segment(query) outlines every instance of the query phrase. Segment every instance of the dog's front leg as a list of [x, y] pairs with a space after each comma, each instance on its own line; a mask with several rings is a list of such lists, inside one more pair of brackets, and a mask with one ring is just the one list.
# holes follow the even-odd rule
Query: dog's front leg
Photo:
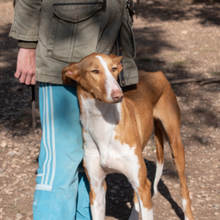
[[106, 185], [105, 181], [98, 181], [94, 183], [94, 187], [93, 184], [90, 185], [91, 189], [90, 194], [91, 208], [92, 216], [93, 220], [104, 220], [105, 218], [105, 208], [106, 200], [105, 202], [106, 189]]
[[137, 194], [137, 195], [139, 202], [142, 218], [144, 220], [153, 220], [153, 213], [151, 197], [151, 183], [147, 178], [147, 171], [146, 166], [143, 159], [142, 157], [141, 164], [142, 162], [139, 174], [139, 185], [138, 187], [134, 187]]
[[144, 160], [142, 156], [142, 153], [140, 148], [138, 148], [136, 152], [138, 156], [134, 155], [136, 154], [127, 155], [126, 159], [122, 160], [122, 164], [124, 164], [123, 168], [125, 168], [129, 167], [129, 168], [133, 167], [133, 169], [121, 169], [121, 172], [125, 174], [132, 186], [135, 192], [133, 202], [134, 200], [134, 206], [131, 213], [129, 220], [138, 220], [139, 215], [139, 211], [141, 211], [142, 219], [143, 220], [153, 220], [153, 213], [151, 197], [151, 184], [149, 180], [147, 178], [147, 169]]
[[86, 174], [90, 184], [90, 204], [92, 215], [92, 219], [95, 220], [104, 220], [105, 218], [105, 203], [106, 185], [105, 180], [106, 174], [100, 164], [100, 154], [96, 144], [91, 136], [88, 132], [84, 131], [83, 130], [84, 148], [84, 160], [83, 158]]
[[134, 190], [134, 195], [133, 202], [134, 204], [130, 215], [129, 220], [138, 220], [139, 218], [139, 214], [140, 208], [138, 198], [136, 193]]
[[107, 187], [104, 179], [106, 175], [103, 171], [100, 165], [100, 159], [98, 158], [92, 158], [84, 157], [85, 165], [86, 165], [87, 173], [90, 184], [90, 203], [92, 215], [92, 219], [95, 220], [104, 220], [105, 218], [105, 199], [106, 191]]
[[99, 158], [96, 153], [96, 157], [94, 157], [90, 154], [89, 156], [84, 155], [84, 163], [86, 171], [86, 173], [90, 183], [90, 203], [92, 215], [92, 219], [95, 220], [104, 220], [105, 218], [105, 206], [106, 202], [105, 199], [106, 191], [107, 187], [105, 181], [106, 174], [105, 173], [100, 165], [100, 158]]
[[138, 196], [139, 202], [139, 203], [141, 210], [142, 219], [145, 220], [153, 220], [153, 212], [151, 198], [151, 194], [149, 184], [147, 182], [150, 180], [146, 180], [146, 181], [143, 186], [141, 186], [138, 188], [136, 192]]

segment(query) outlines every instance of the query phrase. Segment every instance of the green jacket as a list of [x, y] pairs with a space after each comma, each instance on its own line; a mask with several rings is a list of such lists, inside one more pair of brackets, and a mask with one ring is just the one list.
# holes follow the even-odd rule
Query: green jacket
[[120, 82], [122, 86], [134, 84], [138, 83], [138, 73], [137, 68], [134, 62], [135, 54], [135, 45], [132, 27], [132, 20], [129, 14], [128, 5], [126, 0], [17, 0], [15, 8], [14, 20], [10, 32], [10, 36], [22, 42], [26, 42], [24, 47], [33, 49], [36, 45], [36, 77], [37, 81], [58, 84], [62, 84], [61, 70], [71, 62], [78, 62], [84, 57], [94, 52], [108, 54], [113, 53], [119, 56], [119, 44], [117, 39], [118, 33], [120, 33], [122, 53], [123, 58], [124, 76], [120, 76]]

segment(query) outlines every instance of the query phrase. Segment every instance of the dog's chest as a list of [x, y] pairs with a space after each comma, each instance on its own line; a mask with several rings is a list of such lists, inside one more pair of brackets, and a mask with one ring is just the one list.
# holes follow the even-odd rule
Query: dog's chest
[[88, 156], [93, 155], [93, 157], [100, 159], [100, 162], [103, 167], [115, 170], [120, 172], [124, 172], [125, 163], [127, 163], [132, 160], [137, 160], [135, 153], [135, 149], [127, 143], [122, 143], [118, 138], [118, 136], [115, 130], [120, 120], [121, 108], [120, 104], [108, 104], [104, 103], [94, 100], [83, 100], [82, 103], [83, 111], [81, 115], [81, 120], [83, 127], [85, 131], [83, 136], [85, 144], [84, 145], [85, 155]]
[[82, 97], [82, 102], [81, 122], [84, 129], [86, 133], [90, 135], [94, 142], [99, 146], [108, 145], [112, 144], [113, 141], [114, 143], [114, 132], [115, 128], [119, 122], [120, 118], [120, 105], [116, 104], [109, 104], [103, 103], [93, 99], [83, 99]]

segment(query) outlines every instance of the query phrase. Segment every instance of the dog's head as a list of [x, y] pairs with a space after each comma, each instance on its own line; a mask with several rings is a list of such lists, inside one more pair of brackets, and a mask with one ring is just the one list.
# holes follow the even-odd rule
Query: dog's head
[[98, 54], [94, 53], [84, 58], [78, 63], [72, 63], [68, 66], [62, 70], [62, 77], [64, 84], [70, 84], [74, 80], [81, 86], [83, 90], [91, 94], [95, 98], [104, 102], [109, 103], [114, 103], [121, 102], [123, 98], [123, 93], [117, 81], [119, 73], [121, 72], [123, 68], [121, 62], [122, 56], [119, 57], [112, 54], [109, 56], [102, 54]]

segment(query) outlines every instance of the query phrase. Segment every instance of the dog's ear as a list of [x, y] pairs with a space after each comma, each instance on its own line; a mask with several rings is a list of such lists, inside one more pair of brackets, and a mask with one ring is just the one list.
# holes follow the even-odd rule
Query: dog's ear
[[113, 62], [118, 65], [120, 64], [123, 57], [122, 56], [118, 56], [111, 54], [110, 53], [110, 58], [112, 58]]
[[110, 54], [111, 59], [112, 57], [113, 63], [115, 63], [118, 67], [119, 73], [122, 71], [123, 67], [122, 63], [121, 62], [121, 61], [123, 57], [121, 56], [117, 56], [113, 54]]
[[121, 56], [117, 56], [113, 54], [110, 54], [109, 56], [113, 61], [114, 62], [118, 64], [120, 63], [123, 57]]
[[113, 59], [113, 58], [118, 57], [114, 54], [110, 54], [109, 57]]
[[62, 71], [62, 79], [65, 85], [66, 84], [70, 84], [74, 81], [79, 82], [79, 81], [81, 77], [79, 72], [78, 63], [71, 63], [69, 66], [65, 67]]

